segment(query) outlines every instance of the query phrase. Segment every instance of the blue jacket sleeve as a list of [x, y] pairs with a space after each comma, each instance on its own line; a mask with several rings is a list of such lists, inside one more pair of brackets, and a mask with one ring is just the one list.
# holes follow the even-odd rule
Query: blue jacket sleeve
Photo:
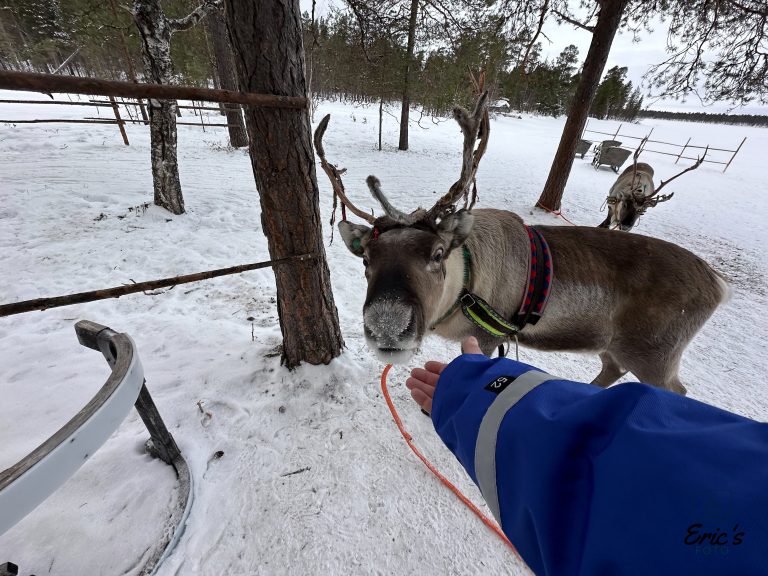
[[536, 575], [614, 575], [625, 574], [768, 575], [768, 426], [682, 396], [642, 384], [628, 382], [607, 389], [563, 380], [548, 380], [523, 395], [503, 416], [493, 443], [478, 434], [485, 418], [498, 411], [499, 388], [514, 387], [532, 367], [506, 359], [491, 359], [478, 355], [461, 355], [442, 372], [434, 397], [432, 415], [437, 432], [477, 484], [475, 464], [479, 450], [492, 454], [501, 526]]

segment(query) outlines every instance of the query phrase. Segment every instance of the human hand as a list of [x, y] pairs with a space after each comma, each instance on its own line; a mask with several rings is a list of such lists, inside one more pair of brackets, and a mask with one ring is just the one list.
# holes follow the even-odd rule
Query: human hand
[[[432, 401], [437, 383], [442, 372], [447, 364], [435, 361], [427, 361], [423, 368], [415, 368], [411, 370], [411, 375], [406, 381], [406, 385], [409, 389], [414, 400], [421, 408], [424, 412], [431, 413], [432, 407]], [[462, 343], [461, 348], [463, 354], [483, 354], [475, 337], [468, 337]]]

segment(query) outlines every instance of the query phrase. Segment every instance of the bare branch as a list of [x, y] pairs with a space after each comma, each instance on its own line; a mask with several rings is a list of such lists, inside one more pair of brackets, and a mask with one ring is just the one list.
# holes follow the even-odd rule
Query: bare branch
[[182, 18], [176, 19], [168, 19], [169, 26], [173, 32], [184, 31], [194, 27], [198, 22], [211, 13], [220, 9], [222, 5], [222, 0], [204, 0], [204, 2], [188, 15]]
[[[644, 77], [649, 86], [655, 89], [653, 97], [679, 97], [691, 93], [696, 94], [703, 102], [726, 101], [736, 104], [743, 105], [757, 99], [763, 103], [768, 102], [768, 85], [765, 80], [768, 75], [768, 8], [764, 0], [692, 0], [684, 3], [674, 3], [671, 7], [670, 22], [667, 40], [667, 49], [670, 55], [665, 61], [650, 68]], [[698, 93], [703, 87], [703, 97]]]
[[590, 26], [578, 21], [559, 11], [560, 10], [553, 9], [552, 12], [558, 17], [562, 20], [573, 25], [577, 27], [585, 30], [593, 34], [595, 30], [594, 26]]
[[547, 13], [549, 6], [549, 0], [545, 0], [542, 6], [537, 29], [526, 49], [525, 53], [520, 64], [521, 74], [523, 74], [529, 55], [542, 31], [543, 26], [546, 19]]
[[327, 175], [331, 182], [334, 193], [334, 197], [338, 196], [342, 203], [355, 215], [371, 224], [375, 223], [375, 217], [359, 209], [352, 204], [347, 197], [345, 192], [343, 183], [341, 179], [341, 175], [345, 170], [339, 170], [334, 166], [327, 162], [322, 142], [323, 137], [330, 119], [330, 114], [327, 114], [321, 121], [314, 133], [314, 145], [317, 153], [321, 161], [321, 166]]
[[463, 30], [467, 27], [457, 19], [454, 12], [451, 8], [446, 6], [439, 0], [425, 0], [422, 8], [423, 12], [427, 7], [431, 7], [438, 12], [445, 22], [449, 22], [458, 30]]

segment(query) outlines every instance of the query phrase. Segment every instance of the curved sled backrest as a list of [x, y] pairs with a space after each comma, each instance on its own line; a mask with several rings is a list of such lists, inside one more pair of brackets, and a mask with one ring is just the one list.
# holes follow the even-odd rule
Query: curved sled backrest
[[144, 554], [141, 574], [152, 574], [171, 551], [180, 536], [191, 505], [191, 476], [187, 465], [172, 436], [165, 426], [144, 383], [144, 372], [132, 339], [126, 334], [120, 334], [104, 326], [88, 321], [79, 321], [75, 327], [79, 342], [86, 347], [101, 351], [113, 371], [98, 392], [72, 419], [34, 450], [14, 465], [0, 473], [0, 534], [5, 532], [42, 503], [72, 476], [106, 441], [119, 426], [134, 404], [150, 435], [147, 445], [151, 453], [175, 468], [180, 483], [178, 500], [168, 517], [165, 526], [157, 530], [160, 536], [153, 548]]
[[0, 473], [0, 535], [19, 521], [53, 493], [84, 464], [118, 427], [136, 401], [144, 381], [143, 369], [130, 336], [115, 333], [108, 345], [112, 347], [116, 360], [112, 373], [98, 392], [80, 411], [61, 428], [33, 451], [13, 466]]

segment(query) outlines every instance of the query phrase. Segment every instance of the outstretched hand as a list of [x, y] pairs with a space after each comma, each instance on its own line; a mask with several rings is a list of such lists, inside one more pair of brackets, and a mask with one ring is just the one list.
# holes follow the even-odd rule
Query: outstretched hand
[[[432, 401], [437, 383], [442, 372], [447, 364], [435, 361], [427, 361], [423, 368], [415, 368], [411, 370], [411, 375], [406, 381], [406, 386], [410, 389], [412, 398], [426, 413], [431, 413], [432, 409]], [[468, 337], [461, 344], [462, 353], [469, 354], [483, 354], [475, 337]]]

